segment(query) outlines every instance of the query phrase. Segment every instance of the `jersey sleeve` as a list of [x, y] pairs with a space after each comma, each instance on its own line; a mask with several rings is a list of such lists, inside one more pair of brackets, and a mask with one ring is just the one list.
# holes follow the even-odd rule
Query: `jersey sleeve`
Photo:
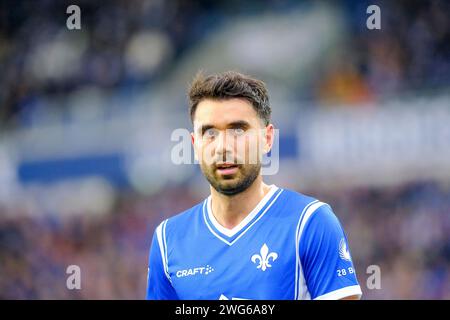
[[323, 204], [315, 210], [305, 222], [299, 241], [299, 251], [301, 266], [303, 270], [303, 274], [311, 299], [322, 299], [333, 300], [355, 295], [362, 296], [361, 288], [358, 283], [349, 248], [347, 238], [341, 225], [338, 219], [333, 212], [330, 206]]
[[167, 273], [167, 263], [165, 259], [166, 254], [165, 241], [165, 232], [163, 232], [165, 225], [164, 221], [160, 226], [158, 226], [154, 233], [150, 250], [149, 258], [147, 284], [146, 299], [149, 300], [179, 300], [175, 291], [172, 285], [169, 277]]

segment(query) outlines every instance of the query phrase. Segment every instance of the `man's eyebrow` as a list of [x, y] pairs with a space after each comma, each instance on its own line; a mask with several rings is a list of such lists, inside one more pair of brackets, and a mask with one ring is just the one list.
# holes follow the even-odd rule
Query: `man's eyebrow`
[[228, 128], [246, 128], [250, 127], [250, 123], [246, 122], [248, 121], [241, 120], [236, 121], [232, 122], [227, 125]]
[[[244, 120], [236, 120], [238, 121], [234, 121], [227, 124], [227, 128], [247, 128], [251, 127], [250, 123]], [[204, 134], [208, 129], [215, 128], [215, 126], [211, 124], [203, 124], [198, 127], [197, 131], [201, 133], [202, 134]]]
[[203, 124], [199, 126], [198, 131], [199, 132], [202, 134], [207, 130], [213, 128], [214, 128], [214, 126], [210, 124]]

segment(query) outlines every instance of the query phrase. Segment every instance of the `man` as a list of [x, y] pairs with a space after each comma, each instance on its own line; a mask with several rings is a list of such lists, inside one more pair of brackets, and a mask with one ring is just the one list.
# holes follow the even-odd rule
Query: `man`
[[263, 183], [261, 172], [262, 155], [270, 151], [274, 138], [274, 127], [270, 122], [271, 109], [265, 84], [261, 81], [235, 72], [227, 72], [206, 77], [201, 73], [196, 76], [189, 90], [190, 112], [195, 131], [191, 134], [193, 146], [202, 171], [209, 183], [211, 196], [187, 211], [163, 221], [156, 229], [150, 251], [148, 276], [147, 299], [259, 299], [270, 300], [293, 299], [360, 299], [361, 293], [352, 262], [345, 233], [330, 206], [306, 195]]

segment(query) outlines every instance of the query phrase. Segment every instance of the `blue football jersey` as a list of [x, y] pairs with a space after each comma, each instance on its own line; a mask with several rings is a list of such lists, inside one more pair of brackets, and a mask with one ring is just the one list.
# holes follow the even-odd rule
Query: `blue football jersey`
[[270, 190], [254, 209], [242, 222], [232, 229], [225, 228], [219, 224], [211, 211], [211, 196], [187, 211], [163, 221], [155, 230], [150, 251], [147, 286], [147, 299], [181, 299], [185, 300], [246, 299], [280, 300], [287, 299], [338, 299], [352, 295], [361, 295], [361, 291], [352, 261], [346, 236], [340, 223], [329, 205], [307, 196], [290, 190], [285, 190], [272, 185]]

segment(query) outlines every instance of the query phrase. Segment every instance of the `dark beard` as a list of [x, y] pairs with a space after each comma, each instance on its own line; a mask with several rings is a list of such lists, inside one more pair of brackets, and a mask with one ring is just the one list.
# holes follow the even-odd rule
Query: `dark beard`
[[247, 172], [244, 172], [244, 177], [232, 186], [222, 186], [219, 181], [215, 178], [214, 174], [211, 174], [202, 168], [203, 173], [210, 184], [216, 191], [224, 195], [231, 196], [238, 194], [244, 191], [251, 186], [258, 176], [261, 168], [261, 164], [252, 165], [247, 167]]

